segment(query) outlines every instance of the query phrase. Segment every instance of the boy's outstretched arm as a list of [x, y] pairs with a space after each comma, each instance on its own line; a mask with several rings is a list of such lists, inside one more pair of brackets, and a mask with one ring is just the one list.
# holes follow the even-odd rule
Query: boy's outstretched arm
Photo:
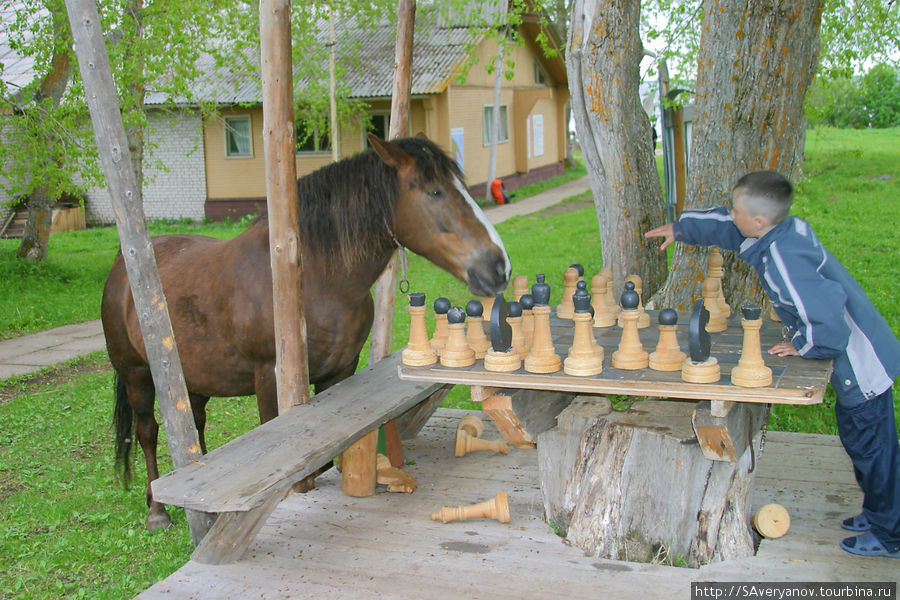
[[665, 250], [668, 246], [674, 242], [674, 230], [672, 222], [646, 232], [644, 237], [647, 238], [660, 237], [664, 237], [665, 239], [660, 247], [660, 251]]

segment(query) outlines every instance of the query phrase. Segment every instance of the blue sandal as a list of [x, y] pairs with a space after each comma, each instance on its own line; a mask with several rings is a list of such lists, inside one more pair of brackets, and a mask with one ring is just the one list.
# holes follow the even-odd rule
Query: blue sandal
[[857, 532], [864, 532], [870, 530], [870, 524], [864, 514], [860, 513], [860, 514], [846, 519], [842, 521], [841, 527], [846, 530]]
[[900, 549], [890, 552], [884, 547], [871, 531], [859, 535], [843, 539], [840, 543], [841, 548], [852, 554], [870, 557], [887, 557], [900, 559]]

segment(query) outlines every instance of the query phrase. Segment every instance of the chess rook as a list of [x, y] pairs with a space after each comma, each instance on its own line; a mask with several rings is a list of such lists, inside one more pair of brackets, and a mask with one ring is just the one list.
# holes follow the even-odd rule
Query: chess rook
[[562, 361], [560, 356], [556, 354], [553, 345], [550, 327], [550, 317], [551, 309], [549, 305], [550, 286], [545, 283], [543, 274], [537, 274], [537, 282], [532, 287], [532, 295], [534, 302], [533, 312], [534, 328], [532, 344], [528, 355], [525, 360], [524, 367], [526, 371], [534, 373], [552, 373], [560, 370], [562, 366]]
[[476, 359], [483, 359], [491, 345], [485, 334], [483, 326], [483, 306], [481, 302], [477, 300], [470, 300], [466, 305], [467, 324], [466, 333], [467, 342], [474, 352]]
[[649, 355], [649, 368], [658, 371], [677, 371], [681, 369], [687, 355], [680, 350], [677, 338], [677, 313], [672, 309], [668, 308], [660, 311], [658, 318], [659, 337], [656, 349]]
[[727, 327], [727, 322], [721, 311], [716, 290], [716, 281], [711, 279], [705, 279], [702, 285], [702, 294], [705, 307], [709, 313], [709, 320], [706, 326], [706, 330], [711, 333], [725, 331]]
[[574, 324], [573, 343], [566, 358], [563, 363], [563, 369], [566, 374], [576, 376], [590, 376], [602, 373], [603, 348], [597, 345], [593, 333], [593, 318], [591, 314], [591, 297], [586, 290], [584, 281], [578, 281], [576, 291], [573, 295], [573, 320]]
[[743, 387], [762, 387], [772, 385], [772, 370], [764, 364], [761, 351], [760, 330], [762, 325], [761, 312], [761, 307], [753, 305], [746, 305], [741, 308], [743, 318], [741, 322], [743, 330], [743, 338], [741, 356], [736, 367], [731, 370], [731, 380], [732, 384]]
[[508, 497], [506, 492], [500, 492], [492, 499], [481, 503], [468, 506], [459, 506], [455, 508], [443, 507], [440, 512], [431, 513], [430, 518], [435, 521], [441, 521], [444, 523], [455, 521], [461, 521], [474, 518], [487, 518], [496, 520], [502, 523], [507, 523], [511, 521], [508, 503]]
[[424, 315], [425, 311], [425, 293], [409, 293], [410, 332], [408, 346], [401, 352], [401, 360], [403, 364], [413, 366], [424, 366], [434, 364], [437, 360], [437, 356], [428, 339]]
[[621, 296], [622, 311], [620, 317], [622, 324], [622, 334], [618, 348], [613, 354], [611, 361], [614, 368], [633, 370], [647, 368], [649, 364], [649, 355], [643, 348], [639, 338], [637, 322], [639, 318], [638, 306], [640, 301], [633, 282], [627, 281], [625, 291]]
[[440, 365], [453, 368], [472, 366], [475, 362], [475, 352], [469, 347], [466, 338], [465, 312], [459, 307], [453, 307], [448, 310], [447, 316], [448, 320], [448, 340], [440, 356]]
[[435, 329], [431, 341], [431, 345], [438, 357], [439, 357], [448, 340], [447, 317], [447, 312], [451, 306], [450, 301], [446, 298], [441, 297], [435, 300], [433, 306], [435, 318]]

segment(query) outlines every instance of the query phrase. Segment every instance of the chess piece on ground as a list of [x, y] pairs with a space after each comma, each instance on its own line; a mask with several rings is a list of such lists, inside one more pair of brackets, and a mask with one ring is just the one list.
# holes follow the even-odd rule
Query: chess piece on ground
[[556, 314], [558, 318], [567, 319], [572, 319], [574, 309], [572, 301], [572, 297], [576, 290], [576, 285], [580, 278], [583, 280], [583, 268], [579, 263], [574, 263], [564, 271], [564, 290], [562, 299], [560, 304], [557, 308]]
[[[637, 275], [630, 275], [626, 278], [626, 282], [632, 282], [634, 285], [634, 290], [637, 294], [639, 299], [637, 309], [638, 311], [637, 326], [639, 330], [650, 326], [650, 318], [648, 313], [644, 309], [642, 301], [642, 278]], [[618, 324], [621, 328], [623, 325], [621, 311], [619, 314]]]
[[459, 506], [455, 508], [443, 507], [440, 512], [431, 513], [431, 520], [440, 521], [444, 523], [455, 521], [461, 521], [474, 518], [487, 518], [496, 520], [502, 523], [506, 523], [510, 522], [510, 516], [508, 502], [508, 497], [506, 492], [500, 492], [493, 499], [480, 503], [467, 506]]
[[566, 359], [563, 364], [564, 372], [569, 375], [580, 376], [590, 376], [602, 373], [603, 348], [597, 345], [593, 333], [591, 306], [591, 297], [585, 289], [586, 285], [584, 281], [578, 281], [576, 291], [573, 295], [573, 323], [574, 327], [573, 342]]
[[475, 353], [468, 344], [466, 337], [465, 312], [459, 307], [452, 307], [447, 312], [449, 334], [447, 343], [440, 356], [440, 365], [453, 368], [472, 366], [475, 362]]
[[562, 363], [561, 357], [556, 354], [553, 345], [550, 324], [550, 317], [551, 309], [549, 305], [550, 289], [549, 285], [545, 283], [543, 274], [537, 274], [537, 282], [532, 287], [534, 328], [532, 344], [524, 365], [526, 371], [534, 373], [551, 373], [560, 370]]
[[687, 355], [680, 350], [677, 338], [677, 312], [670, 308], [661, 310], [658, 316], [659, 339], [655, 351], [649, 355], [649, 368], [658, 371], [677, 371], [681, 369]]
[[725, 331], [727, 327], [727, 322], [720, 309], [716, 292], [716, 281], [711, 279], [705, 279], [702, 285], [702, 293], [704, 306], [709, 313], [709, 320], [706, 326], [706, 330], [711, 333]]
[[602, 269], [598, 274], [593, 277], [591, 281], [592, 306], [594, 310], [593, 327], [599, 328], [612, 326], [616, 324], [617, 317], [608, 303], [607, 298], [611, 281], [609, 277]]
[[409, 293], [410, 332], [408, 346], [401, 352], [401, 360], [403, 364], [413, 366], [424, 366], [434, 364], [437, 360], [437, 356], [428, 339], [424, 315], [425, 311], [425, 293]]
[[417, 485], [417, 481], [413, 476], [398, 468], [392, 466], [389, 459], [384, 454], [378, 454], [376, 460], [376, 483], [382, 485], [387, 485], [387, 492], [406, 493], [412, 493], [415, 489]]
[[705, 307], [704, 300], [700, 299], [695, 302], [689, 325], [689, 354], [682, 367], [682, 379], [687, 382], [696, 383], [712, 383], [718, 381], [720, 377], [720, 367], [716, 358], [710, 356], [711, 341], [707, 325], [709, 318], [709, 312]]
[[634, 370], [647, 368], [649, 363], [649, 355], [643, 349], [639, 336], [637, 322], [639, 318], [638, 307], [640, 300], [632, 281], [628, 281], [620, 300], [622, 308], [620, 316], [623, 331], [618, 348], [612, 355], [612, 366], [619, 369]]
[[523, 275], [518, 275], [513, 278], [513, 295], [516, 302], [520, 301], [521, 297], [529, 292], [529, 285], [527, 276]]
[[724, 259], [719, 248], [712, 246], [710, 249], [707, 261], [707, 278], [716, 279], [716, 291], [719, 307], [723, 317], [727, 319], [731, 314], [731, 307], [726, 301], [723, 290], [722, 283], [722, 279], [724, 275], [724, 268], [723, 270]]
[[483, 326], [483, 306], [481, 302], [477, 300], [470, 300], [465, 307], [467, 318], [466, 338], [469, 345], [475, 353], [475, 359], [482, 359], [491, 345], [485, 334]]
[[460, 457], [472, 452], [483, 451], [487, 451], [504, 454], [508, 454], [508, 442], [501, 440], [490, 441], [481, 439], [480, 436], [483, 432], [484, 426], [480, 419], [474, 415], [466, 415], [460, 421], [457, 427], [455, 450], [454, 455]]
[[508, 321], [509, 305], [503, 297], [502, 293], [498, 293], [494, 300], [490, 320], [490, 326], [491, 340], [490, 345], [484, 357], [484, 366], [487, 371], [498, 372], [508, 372], [518, 370], [521, 365], [521, 359], [518, 353], [512, 347], [512, 329]]
[[762, 325], [761, 312], [761, 307], [754, 305], [745, 305], [741, 307], [742, 317], [743, 338], [741, 356], [736, 367], [731, 370], [731, 380], [732, 384], [743, 387], [762, 387], [772, 385], [772, 370], [766, 366], [762, 357], [760, 335], [760, 329]]
[[434, 333], [431, 340], [431, 345], [437, 355], [440, 356], [441, 352], [446, 344], [448, 339], [447, 318], [447, 312], [450, 307], [450, 302], [447, 298], [441, 297], [436, 299], [433, 306], [435, 317], [435, 326]]
[[530, 293], [522, 295], [519, 302], [522, 308], [522, 331], [525, 338], [526, 348], [530, 350], [533, 339], [534, 325], [533, 312], [534, 302], [533, 297]]
[[511, 341], [512, 346], [522, 360], [527, 356], [528, 350], [522, 327], [523, 312], [521, 303], [513, 301], [509, 303], [509, 315], [507, 319], [511, 329], [512, 334]]
[[785, 508], [778, 504], [772, 503], [762, 507], [751, 517], [751, 523], [754, 529], [762, 536], [766, 538], [772, 539], [780, 537], [788, 532], [790, 525], [790, 518], [789, 514]]

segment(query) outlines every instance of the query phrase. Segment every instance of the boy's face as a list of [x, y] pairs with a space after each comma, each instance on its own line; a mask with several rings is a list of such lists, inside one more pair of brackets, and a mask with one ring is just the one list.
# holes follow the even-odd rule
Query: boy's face
[[768, 229], [768, 220], [761, 216], [751, 217], [747, 211], [743, 201], [742, 196], [739, 190], [733, 194], [733, 207], [730, 212], [736, 226], [744, 237], [757, 238], [764, 234]]

